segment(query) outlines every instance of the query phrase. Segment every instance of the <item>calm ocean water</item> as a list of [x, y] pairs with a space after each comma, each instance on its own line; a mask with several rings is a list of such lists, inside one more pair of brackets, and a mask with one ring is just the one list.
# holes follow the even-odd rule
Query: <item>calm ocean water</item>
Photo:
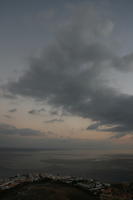
[[97, 179], [101, 181], [111, 182], [128, 181], [133, 181], [133, 152], [121, 153], [119, 151], [114, 153], [112, 152], [89, 150], [58, 150], [56, 149], [42, 150], [12, 149], [0, 149], [0, 178], [12, 176], [17, 174], [21, 174], [31, 172], [44, 172], [54, 174], [80, 176]]

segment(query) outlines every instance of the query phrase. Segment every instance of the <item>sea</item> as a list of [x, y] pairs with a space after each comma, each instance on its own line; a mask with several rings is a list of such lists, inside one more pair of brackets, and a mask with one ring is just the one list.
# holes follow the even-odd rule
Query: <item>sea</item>
[[85, 149], [18, 149], [2, 148], [0, 151], [0, 179], [1, 179], [13, 176], [18, 175], [37, 172], [40, 173], [46, 173], [54, 175], [67, 176], [73, 176], [86, 178], [90, 178], [98, 180], [102, 182], [114, 183], [115, 182], [133, 182], [133, 151], [130, 151], [122, 153], [121, 151], [112, 151]]

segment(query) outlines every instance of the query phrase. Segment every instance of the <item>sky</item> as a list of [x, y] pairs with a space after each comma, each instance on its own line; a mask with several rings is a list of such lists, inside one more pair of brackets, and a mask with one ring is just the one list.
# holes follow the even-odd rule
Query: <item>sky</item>
[[22, 0], [0, 0], [0, 100], [0, 147], [29, 147], [42, 148], [69, 147], [82, 148], [86, 147], [91, 148], [108, 148], [112, 149], [117, 148], [126, 149], [132, 147], [133, 135], [133, 86], [133, 45], [132, 41], [133, 29], [132, 23], [133, 13], [133, 4], [132, 0], [69, 0], [44, 0]]

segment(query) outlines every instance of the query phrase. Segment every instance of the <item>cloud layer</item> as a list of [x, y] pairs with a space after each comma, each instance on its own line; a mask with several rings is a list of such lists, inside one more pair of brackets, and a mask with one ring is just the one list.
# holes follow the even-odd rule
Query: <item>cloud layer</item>
[[[133, 122], [132, 124], [133, 114], [132, 110], [133, 106], [133, 96], [122, 94], [114, 89], [109, 87], [107, 82], [105, 82], [103, 75], [104, 71], [108, 72], [109, 69], [114, 69], [118, 71], [124, 72], [132, 69], [133, 63], [133, 54], [121, 56], [119, 54], [113, 45], [111, 34], [113, 30], [113, 22], [99, 15], [98, 11], [94, 7], [84, 4], [79, 6], [72, 8], [68, 18], [57, 33], [56, 32], [55, 38], [51, 44], [46, 48], [41, 56], [32, 60], [29, 69], [21, 76], [17, 82], [11, 82], [7, 85], [8, 91], [12, 94], [16, 95], [29, 96], [37, 100], [46, 101], [57, 108], [60, 107], [70, 113], [90, 119], [97, 123], [87, 128], [89, 129], [107, 131], [118, 133], [119, 137], [133, 132]], [[103, 129], [102, 126], [110, 126], [110, 128]]]
[[0, 135], [10, 135], [14, 136], [12, 135], [28, 136], [37, 136], [42, 134], [40, 131], [27, 128], [25, 128], [19, 129], [14, 126], [7, 124], [0, 123]]

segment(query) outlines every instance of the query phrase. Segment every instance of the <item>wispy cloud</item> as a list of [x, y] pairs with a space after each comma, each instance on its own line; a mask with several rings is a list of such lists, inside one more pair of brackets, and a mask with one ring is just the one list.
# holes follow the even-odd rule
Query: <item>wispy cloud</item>
[[11, 116], [6, 114], [2, 116], [6, 117], [4, 118], [10, 119], [13, 117]]
[[17, 109], [15, 108], [11, 109], [7, 112], [13, 113], [17, 111]]
[[64, 120], [62, 119], [58, 119], [54, 118], [56, 119], [53, 119], [49, 120], [43, 122], [45, 123], [51, 123], [60, 122], [64, 122]]
[[28, 113], [33, 115], [37, 115], [41, 113], [41, 112], [45, 112], [46, 110], [43, 108], [39, 109], [38, 110], [36, 109], [29, 110]]

